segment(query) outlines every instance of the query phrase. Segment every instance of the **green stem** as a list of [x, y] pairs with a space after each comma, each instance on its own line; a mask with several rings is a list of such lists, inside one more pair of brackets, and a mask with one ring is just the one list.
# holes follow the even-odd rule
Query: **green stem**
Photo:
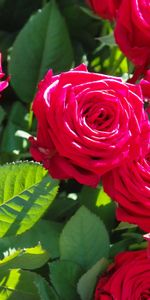
[[110, 72], [111, 75], [115, 74], [114, 73], [118, 68], [122, 62], [125, 58], [124, 54], [121, 53], [119, 57], [115, 62]]
[[116, 47], [112, 47], [111, 49], [110, 47], [111, 53], [109, 60], [109, 71], [110, 69], [109, 74], [113, 74], [112, 68], [113, 70], [113, 68], [116, 55], [116, 51], [117, 51]]
[[28, 125], [29, 131], [32, 127], [33, 117], [32, 104], [31, 102], [29, 113]]

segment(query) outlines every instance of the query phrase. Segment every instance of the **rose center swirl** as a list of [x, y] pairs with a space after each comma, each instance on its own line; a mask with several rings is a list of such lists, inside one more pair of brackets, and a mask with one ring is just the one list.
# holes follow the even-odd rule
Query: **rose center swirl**
[[101, 131], [106, 131], [111, 128], [114, 118], [113, 112], [110, 112], [109, 109], [103, 108], [105, 107], [100, 107], [100, 105], [99, 104], [95, 104], [94, 106], [85, 107], [85, 108], [82, 115], [85, 120], [87, 125], [94, 130]]

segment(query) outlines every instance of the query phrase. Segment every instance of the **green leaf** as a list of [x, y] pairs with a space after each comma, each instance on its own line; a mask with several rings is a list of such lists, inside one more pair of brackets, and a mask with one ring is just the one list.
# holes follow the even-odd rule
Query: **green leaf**
[[92, 213], [86, 208], [83, 205], [69, 221], [68, 221], [63, 230], [60, 237], [60, 251], [61, 259], [65, 259], [73, 261], [80, 265], [87, 270], [101, 258], [103, 257], [107, 257], [109, 252], [109, 238], [107, 232], [103, 223], [97, 216]]
[[32, 248], [20, 249], [21, 250], [10, 249], [9, 251], [5, 252], [5, 257], [1, 260], [0, 261], [0, 269], [3, 268], [8, 269], [19, 268], [32, 270], [33, 269], [39, 268], [42, 266], [49, 260], [50, 256], [47, 251], [43, 250], [40, 244], [37, 246]]
[[130, 245], [131, 245], [133, 241], [130, 237], [130, 239], [127, 239], [121, 240], [113, 244], [110, 249], [110, 258], [113, 258], [114, 260], [114, 258], [118, 253], [123, 252], [128, 250]]
[[[117, 45], [115, 41], [114, 34], [114, 33], [112, 30], [109, 34], [101, 36], [98, 38], [96, 39], [100, 41], [100, 44], [96, 49], [95, 53], [97, 53], [102, 50], [105, 46], [108, 46], [110, 48], [111, 52], [111, 54], [112, 55], [113, 52], [117, 50]], [[110, 63], [111, 61], [111, 56], [109, 57], [108, 59]], [[102, 60], [104, 61], [105, 59], [103, 56]], [[109, 24], [110, 28], [111, 30], [111, 27]], [[104, 55], [104, 50], [103, 53]], [[105, 26], [104, 27], [105, 29]]]
[[96, 203], [96, 206], [99, 207], [103, 205], [104, 206], [110, 203], [111, 202], [111, 198], [105, 193], [103, 188], [101, 185], [100, 189]]
[[1, 124], [5, 117], [6, 113], [4, 109], [3, 110], [2, 106], [0, 106], [0, 124]]
[[99, 276], [107, 269], [108, 265], [108, 263], [106, 259], [102, 259], [99, 261], [81, 277], [78, 283], [77, 289], [79, 294], [81, 298], [81, 300], [91, 300], [93, 299], [92, 295], [93, 295], [94, 290], [97, 280], [98, 276]]
[[25, 104], [23, 104], [18, 101], [16, 101], [13, 105], [9, 114], [9, 120], [13, 122], [14, 124], [19, 126], [19, 130], [21, 128], [27, 128], [28, 123], [27, 122], [26, 118], [25, 120], [28, 111], [24, 105]]
[[51, 68], [56, 72], [60, 72], [70, 68], [73, 63], [73, 52], [69, 36], [67, 27], [63, 18], [60, 13], [55, 1], [56, 0], [51, 0], [43, 9], [39, 11], [33, 16], [29, 20], [17, 37], [16, 41], [15, 41], [11, 55], [11, 59], [9, 63], [9, 72], [11, 75], [11, 83], [15, 90], [18, 95], [23, 101], [28, 102], [32, 101], [34, 95], [36, 90], [37, 84], [43, 77], [46, 71]]
[[21, 151], [19, 150], [22, 150], [25, 143], [24, 142], [25, 140], [26, 144], [27, 144], [26, 140], [16, 136], [16, 133], [18, 129], [26, 129], [27, 127], [27, 122], [25, 119], [26, 113], [27, 115], [27, 110], [23, 105], [23, 104], [17, 101], [13, 104], [13, 105], [9, 114], [9, 119], [7, 124], [3, 131], [3, 133], [1, 145], [1, 152], [7, 153], [11, 153], [13, 152], [17, 153]]
[[52, 204], [49, 210], [48, 211], [48, 218], [52, 219], [50, 220], [58, 221], [58, 222], [63, 220], [69, 217], [67, 216], [69, 215], [71, 216], [74, 211], [76, 211], [79, 205], [78, 201], [76, 200], [74, 200], [68, 197], [68, 196], [70, 196], [65, 193], [61, 193], [59, 194], [58, 194], [55, 200]]
[[148, 243], [147, 242], [144, 242], [140, 243], [135, 243], [131, 245], [131, 243], [128, 248], [130, 251], [134, 251], [138, 250], [147, 249], [148, 247]]
[[40, 299], [43, 300], [59, 300], [53, 288], [49, 286], [47, 282], [46, 281], [45, 279], [44, 281], [42, 277], [38, 277], [36, 278], [35, 278], [34, 282], [37, 287], [39, 295], [40, 295]]
[[[52, 295], [51, 291], [51, 288], [49, 287], [47, 282], [42, 277], [35, 273], [27, 271], [23, 271], [18, 269], [11, 269], [13, 270], [0, 271], [0, 299], [3, 300], [20, 300], [18, 299], [27, 300], [47, 300], [48, 298], [44, 297], [42, 298], [40, 293], [40, 289], [41, 285], [43, 285], [44, 291], [47, 295]], [[55, 300], [58, 298], [50, 297], [49, 298], [49, 300]], [[54, 291], [53, 295], [55, 295]]]
[[104, 36], [102, 36], [98, 39], [100, 40], [102, 44], [101, 47], [104, 46], [110, 46], [108, 47], [116, 46], [116, 44], [113, 31], [109, 34]]
[[60, 233], [63, 227], [63, 225], [59, 223], [43, 220], [41, 220], [36, 224], [29, 230], [22, 234], [16, 236], [12, 236], [6, 237], [0, 239], [0, 248], [1, 252], [5, 252], [6, 251], [10, 248], [20, 249], [25, 248], [33, 247], [39, 243], [42, 245], [43, 249], [47, 250], [49, 252], [52, 259], [59, 257], [59, 239]]
[[132, 229], [136, 229], [137, 227], [137, 225], [128, 223], [129, 222], [120, 222], [118, 226], [114, 229], [112, 230], [114, 231], [118, 231], [127, 230], [130, 229], [128, 230]]
[[77, 283], [80, 277], [83, 273], [83, 271], [80, 266], [73, 262], [69, 261], [57, 261], [50, 264], [49, 263], [50, 269], [50, 279], [56, 291], [62, 300], [77, 300], [79, 299], [79, 295], [77, 293]]
[[49, 206], [55, 197], [57, 193], [58, 189], [58, 181], [52, 179], [47, 175], [46, 177], [47, 172], [41, 165], [36, 163], [29, 162], [19, 163], [9, 164], [0, 167], [0, 230], [0, 237], [7, 235], [21, 234], [34, 225], [38, 221]]
[[94, 189], [90, 187], [84, 185], [80, 193], [79, 198], [80, 203], [85, 206], [90, 210], [100, 217], [104, 223], [107, 229], [111, 234], [112, 228], [114, 228], [116, 225], [116, 218], [115, 214], [116, 206], [114, 201], [111, 201], [110, 197], [105, 193], [102, 186], [97, 187], [99, 188]]
[[4, 128], [2, 140], [1, 145], [1, 152], [8, 153], [19, 153], [22, 148], [23, 144], [23, 140], [19, 137], [15, 136], [16, 131], [17, 133], [18, 127], [13, 122], [9, 121], [5, 128]]

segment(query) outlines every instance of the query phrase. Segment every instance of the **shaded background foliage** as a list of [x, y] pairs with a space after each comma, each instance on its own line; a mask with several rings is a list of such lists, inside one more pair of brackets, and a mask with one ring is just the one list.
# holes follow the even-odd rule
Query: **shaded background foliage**
[[[127, 78], [133, 67], [122, 54], [115, 43], [113, 36], [113, 25], [101, 19], [89, 10], [84, 1], [80, 0], [52, 0], [48, 1], [36, 0], [0, 0], [0, 49], [2, 53], [4, 71], [11, 76], [9, 88], [3, 93], [0, 109], [0, 164], [22, 160], [23, 163], [10, 164], [0, 168], [1, 183], [0, 188], [1, 205], [0, 212], [1, 235], [0, 244], [0, 277], [5, 288], [0, 284], [0, 299], [30, 299], [91, 300], [97, 277], [107, 266], [107, 258], [112, 259], [118, 252], [128, 249], [137, 249], [145, 246], [142, 237], [142, 233], [134, 226], [125, 223], [117, 224], [115, 217], [115, 205], [104, 192], [101, 185], [96, 189], [84, 187], [72, 180], [66, 181], [60, 184], [58, 193], [58, 182], [49, 178], [41, 166], [30, 162], [23, 162], [32, 159], [29, 152], [28, 136], [36, 133], [36, 123], [31, 108], [37, 85], [49, 68], [53, 69], [54, 73], [65, 71], [81, 63], [86, 63], [90, 71], [123, 76]], [[10, 284], [14, 292], [9, 290]]]

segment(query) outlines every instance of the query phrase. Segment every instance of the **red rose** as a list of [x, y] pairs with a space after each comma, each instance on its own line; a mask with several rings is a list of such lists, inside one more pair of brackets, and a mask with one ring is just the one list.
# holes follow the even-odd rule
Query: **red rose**
[[[31, 153], [35, 160], [43, 162], [44, 166], [48, 169], [52, 177], [60, 179], [74, 178], [81, 183], [93, 186], [98, 184], [101, 175], [117, 166], [127, 157], [134, 158], [143, 155], [143, 151], [147, 150], [147, 141], [146, 137], [149, 129], [143, 106], [140, 87], [123, 83], [121, 79], [94, 73], [89, 73], [84, 65], [82, 65], [76, 69], [57, 76], [53, 76], [51, 71], [48, 72], [44, 80], [40, 83], [38, 91], [33, 104], [33, 110], [38, 121], [37, 138], [30, 138], [31, 144]], [[145, 135], [144, 139], [141, 135]]]
[[95, 296], [94, 300], [139, 300], [150, 299], [150, 259], [147, 255], [147, 250], [142, 250], [138, 251], [128, 252], [123, 252], [116, 256], [114, 264], [110, 267], [105, 275], [101, 277], [96, 287]]
[[101, 17], [105, 19], [107, 19], [111, 20], [115, 18], [116, 17], [116, 13], [120, 5], [122, 0], [106, 0], [102, 1], [96, 0], [87, 0], [87, 1], [93, 10]]
[[146, 158], [131, 162], [125, 162], [119, 167], [114, 169], [103, 176], [103, 183], [105, 192], [109, 194], [111, 198], [119, 204], [117, 210], [117, 216], [118, 220], [136, 224], [148, 233], [150, 230], [150, 156], [147, 154]]
[[[9, 78], [5, 80], [0, 82], [0, 92], [2, 92], [8, 85]], [[2, 64], [1, 63], [2, 57], [0, 53], [0, 79], [4, 77], [5, 74], [4, 74], [2, 70]]]
[[116, 41], [124, 53], [135, 65], [142, 66], [148, 65], [150, 62], [150, 4], [149, 0], [123, 0], [118, 13], [118, 17], [115, 31], [115, 35]]

